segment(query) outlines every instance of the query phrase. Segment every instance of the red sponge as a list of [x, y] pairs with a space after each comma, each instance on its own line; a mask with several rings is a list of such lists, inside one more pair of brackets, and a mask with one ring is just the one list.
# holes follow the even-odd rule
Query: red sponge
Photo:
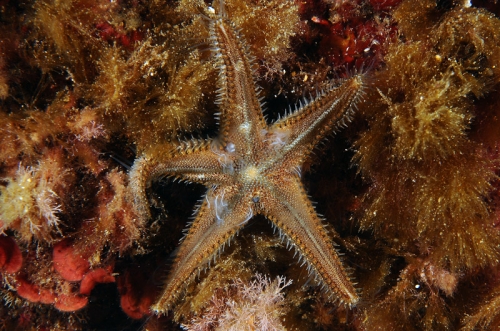
[[22, 254], [18, 246], [14, 240], [10, 237], [4, 236], [0, 236], [0, 270], [1, 270], [7, 273], [14, 273], [20, 270], [23, 262]]
[[87, 258], [84, 257], [76, 252], [70, 240], [64, 240], [54, 245], [53, 251], [53, 261], [55, 270], [67, 281], [80, 281], [87, 272], [90, 266]]
[[80, 294], [86, 295], [90, 295], [91, 292], [97, 283], [108, 283], [115, 282], [115, 277], [111, 275], [111, 270], [100, 268], [95, 270], [88, 272], [83, 278], [80, 284]]

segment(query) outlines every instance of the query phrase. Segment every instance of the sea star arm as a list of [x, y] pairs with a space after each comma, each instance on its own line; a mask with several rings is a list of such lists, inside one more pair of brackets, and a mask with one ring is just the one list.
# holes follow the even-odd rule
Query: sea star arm
[[305, 192], [298, 176], [291, 176], [280, 180], [279, 185], [269, 185], [268, 194], [264, 194], [261, 198], [261, 204], [265, 214], [279, 230], [281, 236], [285, 236], [298, 251], [308, 264], [308, 270], [331, 290], [341, 301], [350, 306], [355, 305], [359, 299], [355, 289], [341, 262], [329, 236]]
[[258, 89], [253, 79], [253, 73], [256, 69], [251, 59], [247, 47], [231, 22], [222, 17], [212, 21], [210, 28], [211, 40], [219, 69], [219, 102], [221, 104], [220, 134], [224, 143], [224, 148], [228, 145], [235, 147], [235, 152], [241, 155], [248, 156], [256, 155], [256, 151], [262, 147], [264, 130], [266, 126], [258, 97]]
[[158, 300], [151, 308], [157, 313], [166, 313], [175, 302], [195, 275], [214, 259], [224, 246], [253, 215], [252, 207], [249, 196], [242, 194], [230, 187], [209, 190], [191, 226], [176, 255], [171, 272], [168, 278], [163, 292]]
[[273, 165], [278, 165], [283, 162], [291, 161], [298, 164], [302, 163], [304, 158], [315, 146], [319, 141], [339, 126], [344, 126], [346, 121], [350, 120], [355, 105], [358, 99], [363, 95], [364, 79], [363, 75], [359, 74], [347, 79], [340, 85], [335, 87], [331, 87], [322, 92], [316, 99], [312, 100], [295, 112], [273, 124], [269, 131], [267, 139], [271, 141], [271, 145], [280, 146], [276, 150], [276, 156], [272, 158]]
[[164, 152], [164, 150], [171, 150], [171, 148], [166, 146], [148, 152], [143, 156], [135, 160], [129, 175], [130, 181], [130, 186], [135, 199], [135, 207], [140, 216], [144, 218], [149, 218], [149, 205], [146, 196], [146, 191], [153, 181], [163, 177], [174, 176], [190, 182], [197, 182], [203, 184], [218, 185], [231, 182], [227, 169], [231, 167], [233, 161], [230, 154], [215, 147], [213, 141], [191, 141], [178, 146], [173, 152]]

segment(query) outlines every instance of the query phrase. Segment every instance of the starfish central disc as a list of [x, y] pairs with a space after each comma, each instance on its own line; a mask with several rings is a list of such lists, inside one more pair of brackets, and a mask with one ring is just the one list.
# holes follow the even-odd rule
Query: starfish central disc
[[252, 165], [251, 165], [249, 166], [248, 166], [242, 171], [243, 175], [243, 180], [247, 183], [252, 183], [256, 181], [259, 178], [260, 174], [259, 170], [256, 166]]

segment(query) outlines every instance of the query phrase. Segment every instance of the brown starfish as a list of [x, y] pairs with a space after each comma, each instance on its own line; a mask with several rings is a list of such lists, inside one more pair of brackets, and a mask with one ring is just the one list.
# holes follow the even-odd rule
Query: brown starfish
[[167, 313], [195, 274], [209, 263], [232, 237], [256, 214], [264, 214], [308, 264], [308, 270], [343, 302], [350, 306], [355, 305], [359, 298], [320, 219], [314, 209], [301, 182], [300, 175], [302, 164], [319, 141], [335, 129], [345, 124], [351, 115], [353, 106], [362, 93], [364, 84], [362, 75], [354, 75], [336, 86], [332, 85], [294, 112], [269, 126], [263, 116], [256, 86], [252, 76], [255, 67], [249, 59], [248, 48], [232, 23], [222, 14], [210, 21], [211, 40], [220, 71], [219, 79], [221, 112], [219, 137], [209, 140], [183, 142], [175, 149], [161, 156], [157, 153], [146, 154], [136, 160], [130, 174], [138, 210], [145, 218], [150, 216], [145, 192], [151, 181], [166, 176], [178, 177], [188, 181], [204, 184], [208, 190], [192, 224], [179, 249], [162, 295], [152, 308], [157, 313]]

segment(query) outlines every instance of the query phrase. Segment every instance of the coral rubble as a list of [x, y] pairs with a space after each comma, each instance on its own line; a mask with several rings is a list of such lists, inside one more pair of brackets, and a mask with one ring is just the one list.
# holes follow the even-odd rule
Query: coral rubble
[[500, 86], [500, 8], [496, 1], [327, 0], [285, 1], [225, 0], [225, 11], [244, 37], [257, 65], [255, 74], [270, 120], [280, 117], [289, 106], [330, 80], [364, 70], [370, 85], [352, 124], [316, 149], [302, 167], [302, 181], [323, 215], [358, 285], [360, 300], [356, 307], [339, 305], [316, 285], [260, 216], [250, 220], [246, 232], [233, 240], [219, 261], [191, 283], [171, 314], [156, 317], [150, 310], [172, 265], [172, 256], [202, 188], [165, 181], [154, 183], [148, 193], [150, 216], [136, 209], [127, 171], [135, 158], [145, 152], [164, 153], [163, 148], [191, 136], [213, 136], [217, 131], [217, 64], [210, 53], [208, 22], [210, 13], [219, 10], [217, 1], [120, 1], [50, 0], [17, 2], [0, 0], [0, 286], [0, 330], [95, 330], [129, 329], [170, 330], [263, 329], [276, 330], [492, 330], [500, 327], [500, 100], [496, 94]]

